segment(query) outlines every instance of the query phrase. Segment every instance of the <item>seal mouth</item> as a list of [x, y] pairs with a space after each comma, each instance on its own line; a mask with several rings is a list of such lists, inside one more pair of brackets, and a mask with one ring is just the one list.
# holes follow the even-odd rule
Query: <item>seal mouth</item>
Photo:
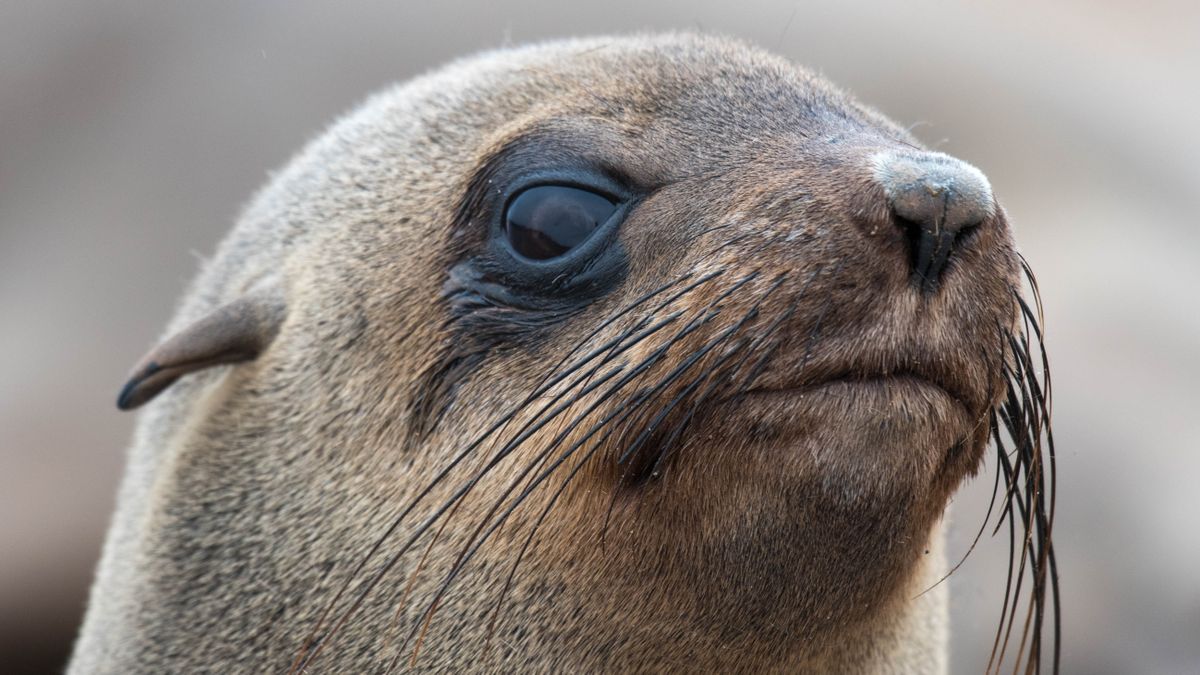
[[[986, 398], [981, 387], [975, 388], [967, 372], [955, 369], [954, 364], [930, 360], [902, 359], [910, 354], [901, 351], [880, 362], [856, 360], [856, 366], [820, 355], [798, 362], [786, 357], [747, 386], [703, 405], [703, 413], [697, 415], [709, 441], [735, 418], [752, 422], [754, 439], [767, 442], [812, 433], [815, 427], [835, 420], [862, 428], [887, 429], [898, 438], [953, 438], [948, 444], [933, 443], [942, 449], [965, 441], [974, 420], [978, 420]], [[648, 442], [632, 444], [636, 451], [625, 451], [618, 463], [628, 467], [622, 474], [622, 485], [638, 489], [659, 476], [661, 467], [680, 458], [673, 450], [673, 433], [659, 429], [649, 434]], [[907, 360], [908, 366], [896, 365]]]
[[892, 387], [937, 391], [952, 401], [968, 414], [972, 414], [976, 406], [961, 385], [914, 370], [907, 369], [888, 372], [875, 372], [848, 369], [794, 384], [769, 385], [753, 387], [726, 399], [730, 401], [746, 397], [765, 398], [798, 396], [829, 389], [837, 385], [868, 389], [877, 391]]

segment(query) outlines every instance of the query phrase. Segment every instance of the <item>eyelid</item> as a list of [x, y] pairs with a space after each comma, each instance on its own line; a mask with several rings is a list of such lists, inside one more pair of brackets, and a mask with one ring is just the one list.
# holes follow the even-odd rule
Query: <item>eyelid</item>
[[569, 187], [599, 194], [617, 205], [630, 201], [634, 196], [628, 188], [599, 171], [592, 169], [549, 169], [530, 172], [513, 181], [503, 195], [501, 208], [506, 211], [515, 197], [532, 188], [543, 186], [560, 186]]

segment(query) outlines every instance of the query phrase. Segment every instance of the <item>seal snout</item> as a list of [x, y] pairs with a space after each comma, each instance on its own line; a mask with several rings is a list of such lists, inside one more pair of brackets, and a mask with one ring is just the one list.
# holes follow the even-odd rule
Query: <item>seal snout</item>
[[903, 154], [889, 151], [877, 154], [873, 159], [874, 178], [882, 188], [888, 202], [891, 218], [903, 233], [910, 251], [913, 279], [927, 295], [934, 292], [953, 252], [961, 243], [963, 237], [993, 215], [995, 208], [990, 184], [982, 172], [965, 162], [940, 153]]

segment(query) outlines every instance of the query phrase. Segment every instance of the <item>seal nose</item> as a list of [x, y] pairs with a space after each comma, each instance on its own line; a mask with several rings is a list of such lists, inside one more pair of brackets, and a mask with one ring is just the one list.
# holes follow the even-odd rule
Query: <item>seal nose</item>
[[950, 257], [963, 235], [978, 226], [994, 213], [994, 202], [990, 185], [983, 173], [969, 164], [940, 153], [905, 154], [886, 152], [874, 157], [875, 178], [885, 193], [893, 220], [905, 235], [910, 251], [913, 279], [925, 293], [934, 293]]

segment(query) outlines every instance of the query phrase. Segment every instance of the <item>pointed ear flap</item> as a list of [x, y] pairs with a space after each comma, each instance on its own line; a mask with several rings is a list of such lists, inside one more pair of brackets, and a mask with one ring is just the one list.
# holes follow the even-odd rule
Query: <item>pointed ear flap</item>
[[117, 398], [117, 407], [122, 410], [131, 410], [149, 401], [183, 375], [216, 365], [236, 363], [255, 359], [274, 339], [286, 314], [286, 307], [279, 292], [257, 292], [223, 306], [162, 342], [139, 361]]

